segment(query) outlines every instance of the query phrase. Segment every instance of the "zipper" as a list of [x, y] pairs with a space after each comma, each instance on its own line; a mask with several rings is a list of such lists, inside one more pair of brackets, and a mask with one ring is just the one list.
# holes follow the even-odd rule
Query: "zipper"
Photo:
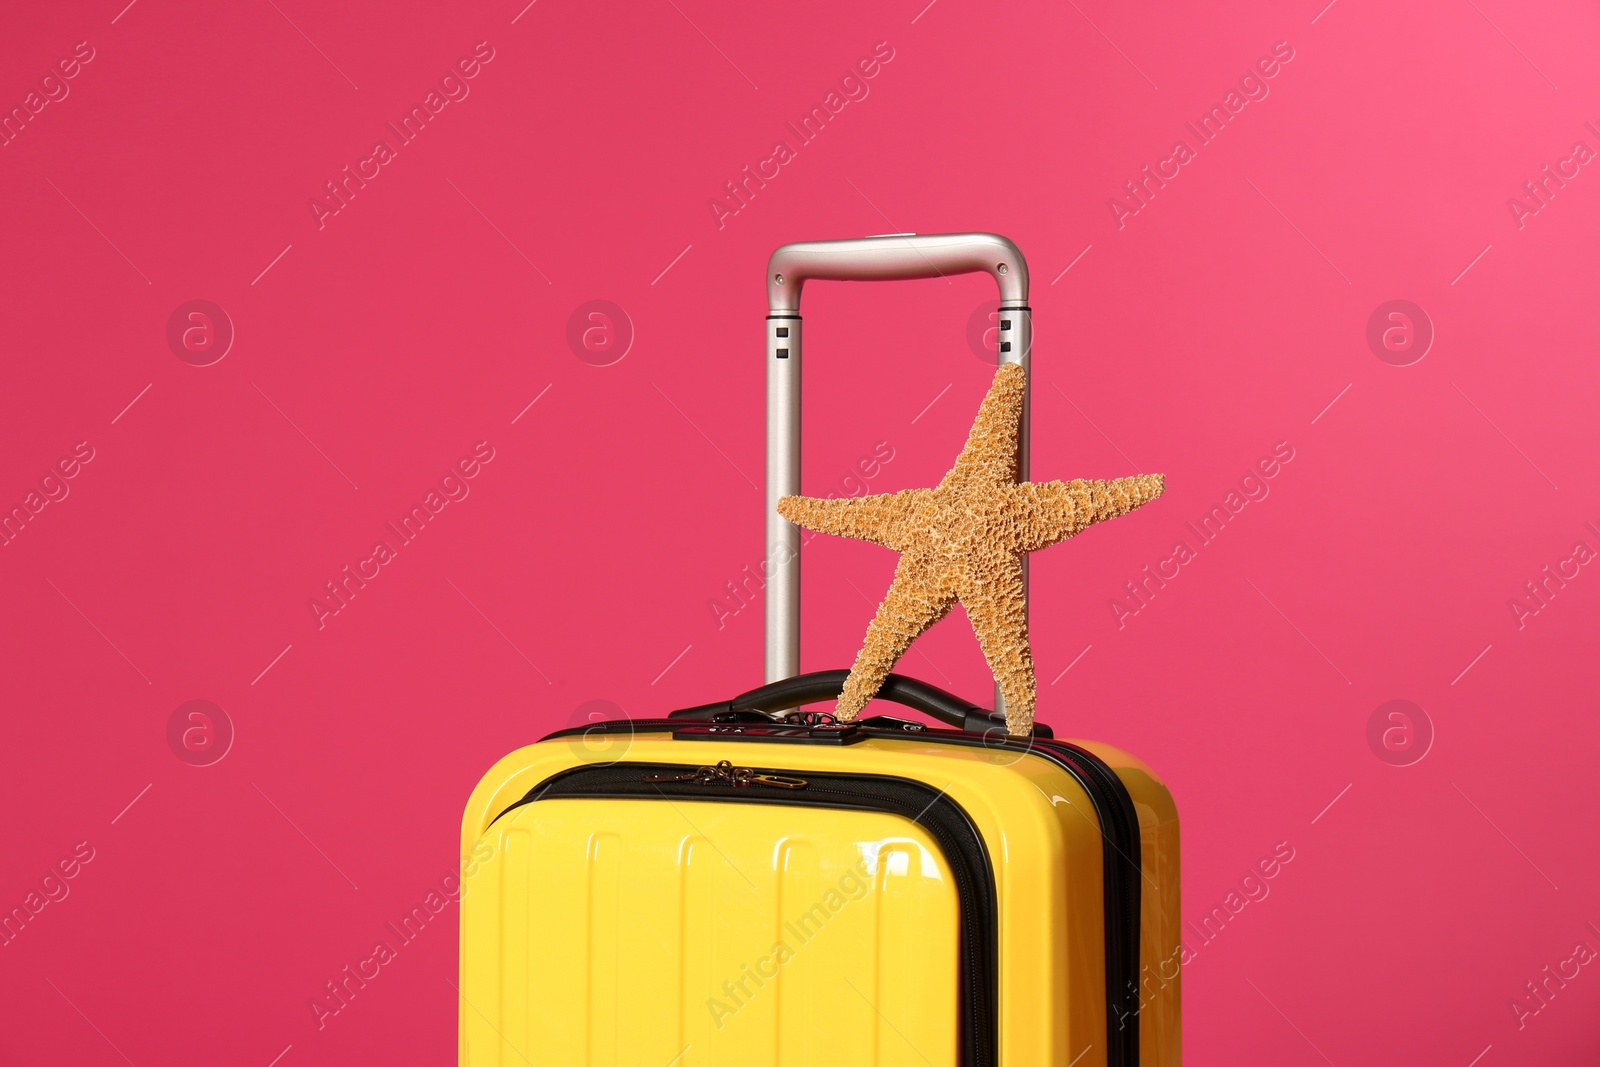
[[702, 766], [691, 771], [680, 771], [645, 775], [643, 780], [649, 783], [676, 783], [688, 781], [703, 785], [725, 785], [735, 788], [742, 788], [754, 785], [794, 790], [808, 788], [809, 780], [796, 777], [757, 772], [748, 767], [734, 767], [730, 761], [723, 760], [712, 766]]
[[543, 800], [583, 798], [612, 799], [676, 799], [770, 804], [883, 812], [905, 818], [925, 828], [944, 855], [956, 887], [961, 918], [959, 985], [962, 1013], [959, 1034], [961, 1067], [996, 1067], [998, 1056], [998, 909], [993, 869], [983, 838], [964, 809], [943, 792], [918, 781], [886, 775], [695, 766], [684, 764], [624, 762], [573, 768], [551, 776], [497, 816], [496, 821], [517, 808]]
[[[1040, 741], [1034, 751], [1041, 751], [1059, 765], [1075, 763], [1093, 778], [1100, 788], [1086, 788], [1100, 818], [1102, 828], [1106, 937], [1108, 1067], [1136, 1067], [1139, 1063], [1139, 980], [1142, 910], [1142, 838], [1138, 828], [1137, 813], [1125, 785], [1109, 766], [1085, 749], [1064, 742]], [[1114, 902], [1120, 905], [1121, 916], [1116, 915]]]

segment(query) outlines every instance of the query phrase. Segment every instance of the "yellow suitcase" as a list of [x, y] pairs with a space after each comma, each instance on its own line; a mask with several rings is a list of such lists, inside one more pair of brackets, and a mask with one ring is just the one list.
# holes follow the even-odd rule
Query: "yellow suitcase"
[[[767, 685], [725, 702], [559, 732], [502, 758], [475, 787], [464, 816], [459, 997], [460, 1064], [481, 1067], [1174, 1067], [1181, 1063], [1178, 819], [1171, 795], [1148, 767], [1109, 745], [1055, 740], [1041, 723], [1029, 739], [1006, 736], [1003, 717], [908, 677], [892, 674], [878, 697], [933, 717], [941, 726], [880, 715], [844, 724], [802, 706], [838, 697], [846, 670], [798, 674], [798, 531], [769, 523]], [[913, 277], [986, 269], [999, 280], [1012, 361], [1029, 356], [1025, 263], [1010, 242], [992, 235], [894, 236], [780, 248], [769, 276], [769, 502], [798, 488], [799, 283], [811, 277]]]

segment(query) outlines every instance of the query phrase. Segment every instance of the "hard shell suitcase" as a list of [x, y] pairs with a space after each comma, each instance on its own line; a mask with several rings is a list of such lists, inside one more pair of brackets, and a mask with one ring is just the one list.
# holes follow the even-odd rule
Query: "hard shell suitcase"
[[601, 723], [556, 733], [497, 762], [474, 790], [463, 818], [459, 1012], [462, 1067], [714, 1067], [756, 1065], [791, 1067], [1176, 1067], [1180, 1062], [1179, 824], [1171, 795], [1148, 767], [1109, 745], [1057, 739], [1040, 723], [1031, 738], [1008, 737], [1003, 717], [914, 679], [892, 674], [877, 698], [921, 711], [941, 726], [881, 715], [846, 724], [798, 708], [839, 695], [846, 670], [798, 674], [799, 534], [773, 508], [799, 486], [800, 289], [807, 278], [913, 278], [986, 270], [1000, 283], [999, 359], [1027, 364], [1032, 340], [1025, 260], [1009, 240], [989, 234], [905, 235], [787, 245], [774, 252], [768, 272], [767, 684], [735, 698], [650, 719]]

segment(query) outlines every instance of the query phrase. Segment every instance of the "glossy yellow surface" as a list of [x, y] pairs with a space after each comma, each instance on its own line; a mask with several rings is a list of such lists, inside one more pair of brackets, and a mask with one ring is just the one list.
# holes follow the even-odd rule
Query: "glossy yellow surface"
[[1178, 1067], [1181, 1063], [1181, 939], [1179, 837], [1178, 813], [1170, 793], [1149, 767], [1123, 751], [1107, 745], [1075, 739], [1071, 742], [1094, 753], [1116, 771], [1132, 798], [1140, 823], [1142, 854], [1140, 1009], [1141, 1067]]
[[[936, 1065], [956, 1063], [957, 896], [941, 853], [918, 825], [881, 813], [700, 801], [564, 799], [526, 804], [490, 827], [490, 821], [550, 775], [577, 765], [618, 760], [699, 765], [727, 759], [739, 766], [892, 775], [919, 780], [945, 792], [970, 815], [990, 850], [1000, 908], [1000, 1046], [1002, 1067], [1104, 1067], [1106, 1042], [1101, 840], [1090, 799], [1068, 775], [1037, 756], [906, 740], [870, 741], [848, 747], [672, 740], [662, 733], [561, 740], [518, 749], [494, 766], [474, 791], [463, 820], [462, 855], [478, 857], [463, 882], [460, 990], [461, 1064], [500, 1067], [649, 1067]], [[1101, 750], [1135, 792], [1152, 879], [1171, 879], [1171, 893], [1145, 885], [1147, 931], [1165, 940], [1167, 915], [1176, 916], [1176, 822], [1170, 799], [1152, 775], [1122, 754]], [[1174, 1051], [1143, 1059], [1146, 1067], [1177, 1067], [1176, 988], [1141, 1024], [1141, 1040]]]
[[506, 1067], [523, 1064], [832, 1064], [842, 1048], [873, 1050], [860, 1063], [954, 1067], [956, 1046], [958, 912], [955, 889], [937, 846], [919, 829], [891, 816], [832, 810], [699, 802], [568, 799], [525, 806], [495, 825], [490, 836], [499, 856], [467, 899], [465, 953], [478, 964], [462, 973], [472, 1064]]

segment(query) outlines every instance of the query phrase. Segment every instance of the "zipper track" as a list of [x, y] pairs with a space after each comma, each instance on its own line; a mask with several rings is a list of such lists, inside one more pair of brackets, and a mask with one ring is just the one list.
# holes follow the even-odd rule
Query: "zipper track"
[[993, 869], [983, 838], [963, 808], [945, 794], [924, 783], [895, 776], [788, 770], [769, 773], [804, 776], [809, 784], [803, 791], [753, 784], [738, 787], [689, 781], [644, 782], [645, 775], [693, 772], [695, 765], [635, 762], [575, 768], [551, 776], [497, 816], [495, 821], [517, 808], [542, 800], [585, 798], [624, 799], [683, 799], [877, 811], [908, 819], [926, 829], [943, 852], [955, 882], [961, 915], [959, 984], [963, 1015], [959, 1026], [961, 1067], [995, 1067], [998, 1059], [998, 909]]
[[[1108, 1065], [1134, 1067], [1139, 1064], [1139, 981], [1142, 911], [1142, 843], [1136, 812], [1126, 787], [1108, 765], [1088, 751], [1065, 742], [1035, 741], [1034, 751], [1047, 752], [1052, 761], [1065, 766], [1069, 757], [1096, 778], [1100, 790], [1085, 787], [1101, 818], [1106, 926], [1107, 1017]], [[1120, 903], [1121, 921], [1115, 921], [1114, 909]]]
[[[1132, 798], [1116, 773], [1093, 753], [1070, 743], [1045, 738], [1013, 739], [954, 730], [926, 729], [910, 735], [893, 729], [864, 728], [869, 737], [989, 748], [1036, 755], [1053, 763], [1074, 778], [1089, 797], [1099, 819], [1102, 836], [1108, 1067], [1137, 1067], [1140, 1061], [1138, 1013], [1142, 907], [1142, 841]], [[552, 733], [544, 741], [594, 731], [605, 733], [655, 732], [678, 729], [687, 724], [685, 719], [658, 718], [633, 720], [614, 720]]]

